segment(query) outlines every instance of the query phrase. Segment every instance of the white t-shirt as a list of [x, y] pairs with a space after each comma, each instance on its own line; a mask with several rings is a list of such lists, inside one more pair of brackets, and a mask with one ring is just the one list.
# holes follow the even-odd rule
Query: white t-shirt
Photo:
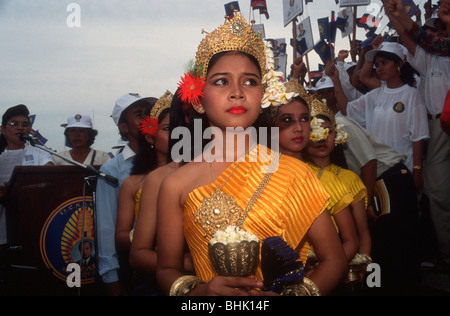
[[350, 118], [344, 116], [339, 112], [336, 116], [336, 123], [343, 126], [343, 130], [349, 134], [349, 138], [346, 144], [346, 148], [344, 151], [345, 156], [349, 169], [361, 176], [361, 168], [363, 167], [372, 160], [377, 160], [377, 177], [379, 177], [388, 170], [399, 163], [404, 161], [405, 157], [399, 154], [389, 146], [381, 142], [377, 137], [370, 133], [364, 128]]
[[405, 164], [412, 172], [413, 168], [413, 143], [429, 138], [429, 130], [426, 107], [422, 98], [418, 90], [407, 85], [394, 89], [388, 88], [384, 83], [381, 88], [375, 89], [371, 91], [357, 100], [348, 103], [347, 110], [347, 115], [380, 139], [382, 142], [391, 147], [398, 153], [406, 156]]
[[[97, 150], [91, 149], [86, 159], [83, 163], [85, 165], [97, 166], [101, 166], [110, 160], [111, 158], [106, 152]], [[71, 165], [71, 164], [60, 158], [55, 156], [54, 160], [56, 165]], [[63, 157], [72, 160], [74, 159], [71, 157], [70, 150], [69, 150], [58, 153], [58, 154]], [[95, 158], [93, 155], [95, 150]], [[92, 161], [94, 157], [94, 161], [92, 163]]]
[[427, 53], [424, 49], [417, 45], [417, 49], [414, 57], [410, 54], [408, 54], [408, 60], [415, 69], [420, 72], [422, 80], [421, 81], [420, 91], [423, 97], [429, 114], [436, 115], [442, 113], [447, 93], [450, 89], [450, 58], [448, 57], [439, 56]]
[[[0, 156], [0, 186], [5, 182], [9, 182], [12, 174], [16, 166], [41, 166], [51, 162], [54, 163], [52, 155], [38, 148], [26, 145], [24, 149], [16, 150], [5, 150]], [[0, 204], [0, 245], [7, 243], [6, 220], [5, 208]]]

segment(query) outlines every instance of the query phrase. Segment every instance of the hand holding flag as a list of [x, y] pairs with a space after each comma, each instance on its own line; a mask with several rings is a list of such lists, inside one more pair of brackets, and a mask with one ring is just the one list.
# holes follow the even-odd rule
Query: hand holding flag
[[231, 20], [234, 16], [235, 12], [240, 12], [240, 8], [239, 3], [238, 1], [234, 1], [226, 4], [225, 5], [226, 16], [228, 16]]

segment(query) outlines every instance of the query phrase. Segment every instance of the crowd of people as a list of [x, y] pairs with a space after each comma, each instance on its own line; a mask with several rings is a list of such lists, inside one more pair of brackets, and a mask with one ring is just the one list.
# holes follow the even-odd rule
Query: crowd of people
[[[126, 145], [114, 158], [92, 147], [97, 134], [88, 115], [72, 115], [64, 126], [69, 150], [58, 154], [66, 159], [56, 158], [27, 144], [21, 135], [28, 135], [32, 128], [27, 107], [23, 105], [10, 108], [3, 114], [0, 144], [0, 199], [6, 199], [8, 181], [16, 165], [63, 165], [70, 159], [86, 165], [101, 166], [100, 171], [117, 179], [118, 185], [99, 177], [96, 190], [96, 251], [98, 272], [107, 295], [256, 295], [420, 295], [420, 263], [425, 259], [432, 259], [439, 272], [450, 273], [450, 138], [441, 119], [450, 85], [450, 58], [449, 54], [450, 0], [440, 0], [439, 19], [429, 19], [423, 27], [412, 21], [400, 0], [383, 0], [388, 17], [399, 36], [395, 42], [387, 42], [381, 36], [372, 42], [372, 47], [361, 49], [355, 63], [345, 62], [351, 51], [339, 51], [336, 60], [329, 59], [323, 76], [313, 85], [303, 80], [306, 68], [301, 58], [295, 59], [289, 80], [282, 82], [274, 70], [268, 45], [239, 14], [206, 36], [199, 47], [194, 68], [187, 72], [174, 93], [168, 91], [158, 98], [127, 94], [116, 100], [112, 116]], [[211, 262], [208, 245], [217, 232], [224, 231], [229, 225], [252, 233], [262, 242], [271, 237], [281, 237], [299, 256], [304, 265], [303, 283], [296, 283], [289, 279], [296, 271], [283, 271], [270, 281], [262, 263], [252, 275], [231, 277], [218, 274]], [[420, 253], [420, 219], [425, 211], [430, 213], [437, 242], [435, 258], [424, 258]], [[178, 141], [172, 132], [181, 127], [190, 131], [192, 148], [182, 147], [191, 160], [181, 161], [171, 155]], [[235, 146], [234, 137], [252, 127], [276, 130], [269, 145], [260, 143], [262, 135], [247, 133], [241, 147]], [[381, 287], [369, 288], [364, 283], [366, 268], [371, 262], [381, 266]], [[194, 148], [194, 138], [212, 127], [223, 132], [204, 140], [201, 153]], [[7, 245], [4, 206], [0, 210], [0, 245]]]

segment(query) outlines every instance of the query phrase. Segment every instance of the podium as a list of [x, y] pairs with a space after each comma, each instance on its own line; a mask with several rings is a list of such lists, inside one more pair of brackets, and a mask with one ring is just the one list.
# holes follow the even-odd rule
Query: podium
[[[6, 252], [8, 266], [7, 295], [62, 296], [94, 295], [95, 291], [95, 282], [97, 274], [95, 255], [95, 208], [92, 196], [96, 185], [95, 177], [90, 182], [84, 179], [89, 176], [84, 169], [76, 166], [21, 166], [15, 168], [10, 181], [6, 205], [6, 216], [9, 248]], [[75, 282], [77, 276], [81, 287], [69, 287], [66, 281], [72, 275]], [[70, 263], [75, 263], [80, 267], [79, 271], [68, 269]], [[73, 276], [72, 272], [79, 273]]]

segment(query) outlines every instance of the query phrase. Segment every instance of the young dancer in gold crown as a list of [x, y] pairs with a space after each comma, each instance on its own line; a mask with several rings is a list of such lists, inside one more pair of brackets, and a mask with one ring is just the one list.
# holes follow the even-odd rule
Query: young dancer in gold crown
[[[304, 152], [311, 138], [311, 124], [315, 123], [315, 119], [311, 122], [310, 116], [314, 109], [321, 106], [321, 102], [310, 96], [296, 79], [291, 79], [286, 85], [288, 92], [295, 92], [300, 95], [294, 98], [290, 103], [279, 107], [274, 116], [273, 125], [280, 128], [280, 152], [298, 159], [305, 162]], [[327, 208], [339, 234], [342, 241], [345, 253], [348, 261], [352, 260], [355, 255], [358, 248], [358, 238], [350, 208], [350, 205], [353, 201], [352, 196], [347, 188], [336, 175], [327, 170], [322, 170], [313, 168], [313, 170], [318, 176], [320, 181], [330, 196], [329, 203]], [[318, 135], [313, 135], [313, 137], [318, 137]]]
[[[345, 254], [326, 208], [328, 196], [315, 175], [306, 165], [295, 159], [269, 150], [265, 146], [255, 145], [256, 139], [252, 133], [246, 134], [244, 151], [240, 153], [240, 146], [230, 145], [230, 136], [242, 136], [238, 129], [247, 129], [253, 126], [260, 116], [263, 106], [275, 106], [288, 103], [295, 94], [288, 94], [272, 69], [272, 60], [266, 45], [239, 14], [205, 38], [200, 45], [196, 60], [198, 76], [187, 75], [183, 80], [181, 91], [186, 100], [208, 125], [222, 132], [222, 136], [213, 137], [212, 146], [205, 149], [201, 156], [186, 164], [174, 172], [163, 182], [158, 199], [158, 255], [157, 280], [163, 292], [172, 295], [222, 295], [226, 296], [247, 295], [267, 295], [272, 293], [263, 291], [263, 272], [259, 264], [255, 273], [248, 276], [224, 276], [216, 271], [208, 252], [208, 245], [213, 237], [222, 236], [232, 227], [245, 230], [245, 234], [255, 236], [261, 241], [268, 237], [281, 236], [290, 247], [298, 251], [304, 263], [310, 247], [301, 245], [312, 243], [321, 262], [317, 270], [301, 284], [299, 291], [294, 290], [289, 293], [314, 295], [330, 293], [342, 278], [346, 270]], [[192, 255], [196, 276], [183, 275], [184, 248], [186, 243]], [[221, 157], [225, 161], [232, 156], [232, 162], [219, 162]]]

